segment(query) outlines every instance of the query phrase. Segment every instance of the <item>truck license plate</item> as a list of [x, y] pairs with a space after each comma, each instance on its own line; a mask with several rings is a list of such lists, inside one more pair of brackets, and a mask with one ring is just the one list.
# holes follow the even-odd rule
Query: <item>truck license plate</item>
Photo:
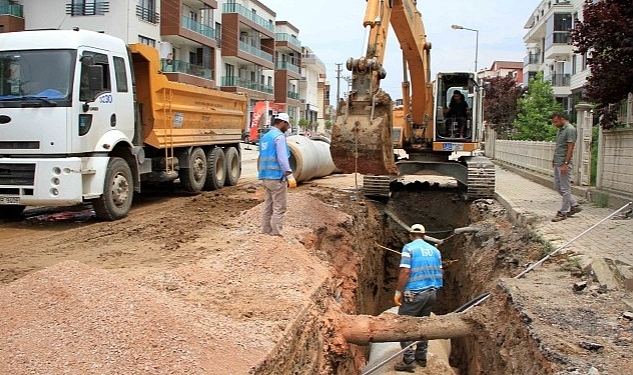
[[20, 205], [20, 197], [6, 197], [0, 196], [0, 205]]
[[461, 143], [451, 143], [445, 142], [447, 143], [442, 143], [442, 150], [445, 151], [459, 151], [463, 150], [463, 144]]

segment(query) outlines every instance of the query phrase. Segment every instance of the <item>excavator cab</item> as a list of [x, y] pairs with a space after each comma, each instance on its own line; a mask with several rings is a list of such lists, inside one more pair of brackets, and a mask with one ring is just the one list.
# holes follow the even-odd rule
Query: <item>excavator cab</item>
[[436, 82], [434, 115], [435, 123], [435, 128], [434, 141], [469, 142], [475, 141], [476, 130], [475, 132], [478, 110], [478, 88], [474, 79], [474, 74], [470, 73], [458, 72], [460, 73], [442, 73], [438, 74]]

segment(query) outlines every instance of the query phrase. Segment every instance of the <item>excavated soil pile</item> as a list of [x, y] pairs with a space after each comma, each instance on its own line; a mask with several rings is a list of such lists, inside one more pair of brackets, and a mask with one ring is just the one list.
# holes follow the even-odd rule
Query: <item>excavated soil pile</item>
[[[199, 261], [168, 269], [145, 269], [141, 263], [111, 270], [101, 269], [74, 261], [64, 261], [0, 287], [0, 303], [3, 307], [3, 317], [0, 326], [0, 374], [49, 374], [76, 373], [166, 374], [247, 374], [332, 373], [330, 362], [325, 358], [328, 348], [323, 332], [329, 331], [318, 321], [327, 304], [334, 302], [332, 289], [340, 295], [349, 295], [343, 281], [338, 285], [334, 280], [329, 263], [335, 250], [350, 242], [346, 229], [350, 223], [349, 216], [308, 195], [298, 193], [290, 195], [285, 238], [280, 238], [259, 234], [260, 205], [219, 226], [203, 228], [192, 241], [180, 241], [177, 250], [185, 254], [193, 252], [206, 254]], [[339, 258], [342, 263], [349, 263], [346, 255]]]

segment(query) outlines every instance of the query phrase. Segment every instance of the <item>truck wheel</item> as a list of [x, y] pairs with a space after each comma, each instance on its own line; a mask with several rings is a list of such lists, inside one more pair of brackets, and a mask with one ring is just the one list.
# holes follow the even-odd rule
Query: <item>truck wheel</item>
[[119, 157], [111, 157], [108, 163], [104, 184], [103, 194], [98, 198], [92, 201], [95, 212], [98, 219], [111, 221], [120, 219], [128, 215], [133, 199], [133, 179], [131, 169], [125, 160]]
[[226, 177], [226, 168], [225, 155], [223, 150], [219, 147], [214, 147], [208, 152], [207, 163], [208, 169], [208, 173], [206, 177], [206, 182], [204, 186], [205, 190], [217, 190], [221, 189], [224, 185]]
[[15, 219], [20, 218], [26, 206], [22, 205], [0, 205], [0, 218], [5, 219]]
[[234, 186], [237, 184], [241, 174], [242, 167], [239, 153], [235, 147], [230, 147], [225, 151], [226, 165], [226, 175], [225, 186]]
[[192, 150], [189, 160], [188, 168], [180, 168], [180, 180], [185, 190], [189, 192], [198, 193], [202, 190], [208, 175], [207, 160], [204, 152], [201, 147], [197, 147]]

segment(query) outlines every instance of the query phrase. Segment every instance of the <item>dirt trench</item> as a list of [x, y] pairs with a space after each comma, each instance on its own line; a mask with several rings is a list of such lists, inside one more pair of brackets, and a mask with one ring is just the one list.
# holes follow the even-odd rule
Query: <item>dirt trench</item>
[[[421, 190], [398, 189], [388, 202], [371, 201], [353, 192], [322, 187], [318, 182], [304, 185], [291, 195], [283, 241], [258, 233], [261, 206], [255, 185], [244, 185], [194, 197], [175, 195], [165, 198], [149, 198], [137, 205], [128, 219], [112, 223], [83, 222], [62, 224], [35, 218], [17, 223], [2, 223], [0, 229], [7, 235], [0, 254], [2, 281], [0, 303], [5, 306], [0, 338], [7, 344], [0, 349], [0, 373], [64, 373], [70, 367], [77, 373], [300, 374], [359, 374], [367, 359], [368, 348], [347, 344], [336, 331], [337, 313], [376, 315], [391, 307], [399, 256], [376, 245], [399, 251], [407, 239], [405, 230], [383, 213], [388, 209], [408, 224], [423, 223], [431, 236], [445, 238], [457, 227], [480, 226], [480, 232], [455, 236], [440, 246], [445, 264], [445, 286], [438, 295], [437, 314], [447, 314], [482, 293], [491, 292], [491, 297], [475, 310], [477, 335], [453, 341], [450, 363], [458, 374], [554, 374], [567, 360], [557, 351], [545, 347], [535, 332], [512, 283], [502, 281], [542, 255], [542, 244], [525, 229], [510, 224], [502, 207], [494, 201], [463, 202], [457, 190], [434, 186]], [[16, 237], [16, 230], [29, 235]]]
[[[409, 238], [403, 228], [383, 212], [387, 210], [393, 212], [406, 224], [422, 223], [431, 237], [445, 238], [451, 235], [454, 229], [469, 226], [481, 228], [480, 232], [455, 235], [439, 247], [442, 253], [444, 266], [444, 287], [439, 293], [435, 313], [440, 315], [449, 313], [484, 293], [493, 292], [488, 301], [475, 308], [477, 319], [474, 323], [479, 329], [474, 337], [453, 340], [450, 363], [456, 374], [523, 374], [527, 375], [553, 373], [557, 366], [548, 359], [533, 337], [520, 312], [512, 299], [512, 295], [498, 280], [518, 273], [519, 267], [540, 257], [542, 246], [525, 228], [516, 227], [507, 221], [505, 210], [494, 200], [481, 200], [473, 203], [462, 201], [458, 190], [431, 185], [421, 192], [418, 184], [411, 189], [404, 188], [394, 192], [388, 203], [372, 202], [370, 211], [377, 216], [371, 222], [376, 228], [363, 231], [363, 235], [368, 232], [375, 234], [374, 238], [362, 241], [367, 247], [363, 253], [371, 256], [361, 258], [358, 297], [358, 313], [376, 315], [390, 308], [393, 292], [397, 278], [399, 255], [389, 251], [376, 249], [373, 242], [398, 251]], [[434, 365], [430, 364], [428, 370], [419, 373], [434, 373]]]

